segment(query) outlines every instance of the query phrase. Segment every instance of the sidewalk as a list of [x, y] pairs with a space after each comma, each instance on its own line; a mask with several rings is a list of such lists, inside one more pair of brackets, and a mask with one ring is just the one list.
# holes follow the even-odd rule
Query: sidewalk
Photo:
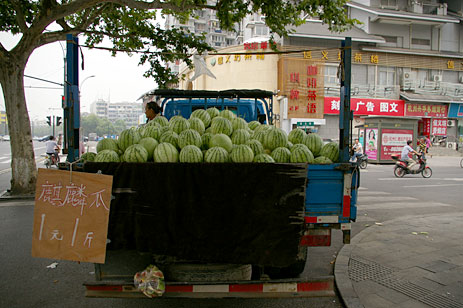
[[390, 307], [401, 308], [422, 307], [463, 308], [463, 213], [458, 214], [432, 215], [395, 219], [367, 228], [354, 237], [350, 245], [345, 245], [341, 250], [336, 260], [335, 267], [335, 279], [337, 287], [344, 302], [348, 308], [358, 307], [373, 308]]

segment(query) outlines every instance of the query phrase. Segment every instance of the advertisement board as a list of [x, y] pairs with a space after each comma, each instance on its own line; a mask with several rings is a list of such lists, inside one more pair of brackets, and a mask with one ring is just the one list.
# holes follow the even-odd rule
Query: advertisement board
[[377, 160], [377, 152], [378, 154], [377, 143], [378, 129], [376, 128], [367, 128], [365, 132], [365, 152], [370, 160]]
[[382, 129], [381, 134], [381, 160], [390, 160], [392, 155], [400, 155], [404, 146], [406, 145], [408, 140], [413, 140], [413, 130], [386, 129]]
[[[354, 115], [365, 115], [388, 116], [398, 116], [403, 117], [404, 115], [405, 104], [403, 100], [377, 99], [362, 98], [351, 98], [351, 109], [354, 113]], [[340, 102], [340, 97], [325, 97], [324, 102], [324, 106], [325, 114], [339, 114]]]

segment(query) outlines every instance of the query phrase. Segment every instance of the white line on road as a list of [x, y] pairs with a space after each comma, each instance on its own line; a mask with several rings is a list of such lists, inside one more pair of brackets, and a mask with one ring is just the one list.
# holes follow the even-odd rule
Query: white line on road
[[462, 184], [432, 184], [416, 185], [402, 186], [405, 188], [415, 188], [432, 187], [436, 187], [453, 186], [463, 186], [463, 182]]

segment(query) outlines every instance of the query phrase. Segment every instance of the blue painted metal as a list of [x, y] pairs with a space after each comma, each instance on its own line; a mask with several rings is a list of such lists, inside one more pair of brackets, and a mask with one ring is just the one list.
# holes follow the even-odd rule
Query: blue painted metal
[[67, 162], [73, 162], [79, 159], [80, 131], [80, 108], [79, 87], [78, 48], [78, 38], [72, 35], [66, 35], [66, 66], [65, 89], [65, 100], [63, 108], [64, 112], [63, 116], [64, 120], [64, 148], [67, 153]]
[[341, 67], [341, 72], [340, 111], [339, 123], [340, 133], [339, 143], [340, 151], [340, 162], [349, 162], [350, 156], [349, 148], [351, 132], [351, 126], [350, 124], [353, 118], [353, 114], [350, 108], [351, 82], [351, 67], [352, 45], [352, 41], [350, 37], [348, 37], [342, 42], [341, 57], [342, 64]]

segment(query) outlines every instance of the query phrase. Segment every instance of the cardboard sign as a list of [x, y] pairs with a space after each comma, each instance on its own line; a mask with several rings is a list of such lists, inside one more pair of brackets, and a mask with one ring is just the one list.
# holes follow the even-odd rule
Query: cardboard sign
[[32, 247], [32, 256], [37, 257], [97, 263], [105, 263], [105, 257], [112, 184], [112, 176], [79, 172], [73, 172], [39, 168], [35, 199]]

